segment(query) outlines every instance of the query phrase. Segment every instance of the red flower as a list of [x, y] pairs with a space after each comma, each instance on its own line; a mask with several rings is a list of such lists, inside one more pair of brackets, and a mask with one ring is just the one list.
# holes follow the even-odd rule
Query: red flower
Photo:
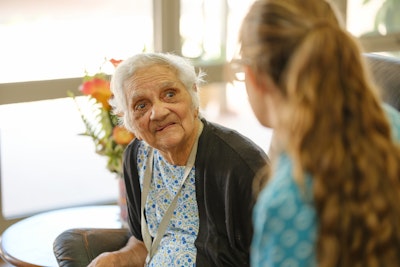
[[117, 60], [112, 58], [113, 59], [108, 60], [114, 65], [112, 66], [116, 67], [124, 60]]
[[79, 88], [81, 92], [85, 95], [89, 95], [94, 98], [100, 103], [103, 105], [104, 109], [109, 110], [110, 110], [110, 106], [108, 102], [112, 94], [110, 88], [110, 82], [104, 79], [96, 77], [92, 79], [84, 82]]

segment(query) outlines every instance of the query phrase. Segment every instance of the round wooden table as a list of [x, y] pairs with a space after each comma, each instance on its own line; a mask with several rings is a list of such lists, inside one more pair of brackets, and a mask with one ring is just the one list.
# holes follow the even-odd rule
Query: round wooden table
[[120, 208], [116, 205], [104, 205], [100, 206], [89, 206], [63, 209], [42, 213], [22, 220], [10, 226], [3, 232], [0, 242], [0, 254], [3, 259], [12, 265], [26, 267], [40, 267], [38, 266], [55, 267], [59, 266], [53, 253], [53, 243], [56, 237], [61, 233], [66, 230], [74, 228], [121, 228], [122, 226], [119, 218]]

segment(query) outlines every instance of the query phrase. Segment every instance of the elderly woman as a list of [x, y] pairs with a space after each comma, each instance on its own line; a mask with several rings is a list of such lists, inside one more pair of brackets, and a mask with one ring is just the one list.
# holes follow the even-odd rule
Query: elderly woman
[[254, 2], [244, 19], [240, 33], [241, 55], [239, 63], [243, 66], [247, 91], [250, 103], [256, 116], [262, 125], [274, 128], [275, 139], [274, 148], [276, 155], [272, 157], [274, 166], [268, 181], [259, 196], [254, 211], [254, 238], [252, 242], [251, 266], [345, 267], [366, 266], [400, 266], [400, 152], [399, 148], [400, 116], [397, 111], [383, 104], [366, 68], [359, 44], [341, 25], [333, 7], [325, 0], [259, 0]]
[[132, 235], [126, 247], [119, 251], [101, 254], [89, 266], [172, 266], [249, 266], [249, 251], [252, 235], [251, 213], [254, 202], [252, 195], [252, 182], [257, 171], [267, 163], [267, 155], [251, 141], [237, 132], [209, 122], [200, 116], [197, 90], [203, 76], [201, 72], [197, 75], [193, 66], [184, 59], [173, 54], [151, 53], [142, 53], [127, 59], [118, 66], [112, 78], [111, 86], [114, 96], [113, 107], [115, 112], [122, 115], [124, 126], [134, 133], [137, 138], [128, 146], [124, 156], [124, 177], [126, 185], [129, 216], [129, 224]]

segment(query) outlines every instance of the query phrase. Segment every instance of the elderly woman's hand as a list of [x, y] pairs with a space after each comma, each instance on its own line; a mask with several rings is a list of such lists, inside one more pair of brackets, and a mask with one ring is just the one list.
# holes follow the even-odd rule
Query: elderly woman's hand
[[145, 263], [145, 260], [147, 256], [147, 250], [143, 242], [138, 240], [132, 236], [125, 247], [118, 251], [112, 252], [106, 252], [101, 254], [92, 261], [87, 267], [125, 267], [123, 266], [132, 267], [143, 267]]
[[89, 267], [113, 267], [122, 266], [119, 259], [118, 252], [106, 252], [101, 254], [92, 261], [88, 266]]

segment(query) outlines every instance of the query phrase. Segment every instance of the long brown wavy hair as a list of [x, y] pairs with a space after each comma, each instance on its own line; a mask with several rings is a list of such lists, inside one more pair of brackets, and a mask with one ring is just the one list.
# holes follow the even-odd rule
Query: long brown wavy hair
[[264, 74], [270, 75], [286, 100], [279, 113], [281, 123], [274, 129], [294, 163], [294, 177], [300, 186], [303, 182], [305, 172], [311, 174], [313, 179], [314, 201], [318, 219], [317, 259], [319, 267], [353, 267], [400, 266], [400, 152], [398, 144], [393, 139], [389, 123], [383, 110], [379, 96], [369, 74], [358, 42], [342, 27], [339, 16], [332, 5], [323, 0], [259, 0], [254, 3], [244, 18], [239, 36], [242, 58], [260, 76]]

